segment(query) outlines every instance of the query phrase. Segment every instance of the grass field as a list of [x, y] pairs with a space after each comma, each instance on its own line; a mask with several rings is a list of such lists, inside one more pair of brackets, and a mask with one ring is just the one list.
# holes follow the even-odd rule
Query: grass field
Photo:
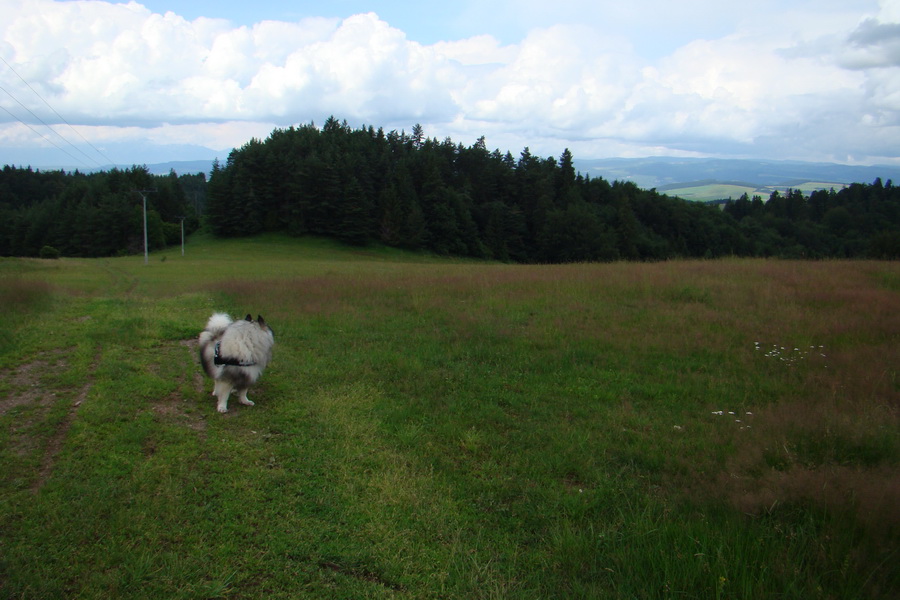
[[[451, 261], [382, 250], [348, 250], [323, 241], [271, 237], [221, 242], [199, 236], [180, 249], [143, 257], [83, 260], [0, 259], [0, 296], [5, 312], [0, 341], [0, 598], [893, 598], [900, 594], [900, 378], [900, 263], [737, 260], [530, 266]], [[263, 315], [276, 331], [275, 360], [250, 395], [257, 405], [218, 414], [196, 359], [196, 335], [214, 310]]]
[[730, 198], [735, 200], [741, 197], [745, 192], [751, 198], [755, 195], [759, 195], [768, 200], [771, 190], [767, 191], [759, 188], [734, 184], [720, 183], [699, 185], [664, 190], [667, 195], [693, 201], [705, 201], [729, 199]]
[[790, 186], [786, 185], [754, 187], [745, 185], [726, 183], [717, 183], [680, 187], [670, 189], [666, 186], [659, 190], [664, 193], [671, 196], [694, 201], [706, 201], [732, 199], [736, 200], [746, 193], [750, 197], [759, 196], [765, 201], [776, 190], [785, 195], [789, 189], [800, 190], [807, 197], [812, 191], [833, 189], [836, 191], [847, 186], [839, 183], [817, 182], [809, 181]]

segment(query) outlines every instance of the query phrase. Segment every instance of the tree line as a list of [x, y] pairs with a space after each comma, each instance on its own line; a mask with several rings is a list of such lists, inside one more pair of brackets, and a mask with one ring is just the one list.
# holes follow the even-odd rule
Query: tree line
[[900, 192], [890, 183], [854, 184], [840, 190], [818, 191], [806, 197], [798, 190], [775, 192], [767, 199], [744, 196], [715, 205], [686, 201], [621, 181], [610, 181], [577, 173], [568, 149], [559, 158], [534, 156], [526, 147], [518, 157], [487, 148], [483, 137], [470, 146], [429, 138], [418, 124], [409, 133], [364, 127], [354, 129], [332, 117], [320, 128], [311, 124], [274, 130], [265, 140], [253, 139], [230, 153], [224, 165], [215, 162], [208, 182], [203, 174], [153, 176], [143, 167], [87, 175], [6, 167], [0, 174], [0, 255], [38, 256], [47, 247], [72, 256], [101, 256], [142, 251], [141, 199], [134, 190], [157, 189], [148, 198], [151, 249], [177, 242], [180, 218], [186, 216], [186, 232], [203, 223], [217, 236], [249, 236], [264, 232], [327, 236], [355, 245], [378, 243], [407, 249], [516, 262], [556, 262], [630, 260], [658, 260], [681, 257], [770, 256], [801, 258], [857, 257], [900, 258]]
[[746, 253], [755, 256], [777, 256], [791, 258], [871, 258], [894, 259], [900, 258], [900, 188], [894, 187], [890, 179], [883, 183], [879, 177], [871, 184], [854, 183], [837, 191], [833, 189], [813, 191], [807, 198], [798, 190], [789, 190], [784, 194], [773, 191], [765, 203], [759, 195], [750, 199], [746, 193], [736, 200], [729, 200], [724, 203], [723, 212], [738, 223], [743, 236], [751, 242]]
[[215, 235], [238, 236], [270, 231], [331, 236], [353, 245], [374, 242], [410, 249], [519, 262], [559, 262], [607, 260], [656, 260], [679, 257], [762, 256], [805, 257], [900, 257], [900, 192], [888, 182], [813, 193], [808, 199], [798, 190], [772, 194], [769, 199], [743, 197], [720, 206], [682, 200], [623, 182], [577, 174], [568, 149], [557, 159], [536, 157], [526, 147], [516, 159], [510, 152], [488, 151], [483, 137], [470, 147], [428, 138], [419, 124], [408, 133], [365, 127], [354, 129], [332, 117], [320, 129], [313, 124], [274, 130], [264, 142], [255, 138], [229, 155], [226, 165], [215, 164], [209, 183], [207, 220]]
[[180, 243], [182, 218], [186, 234], [197, 229], [205, 198], [206, 178], [203, 174], [178, 176], [173, 172], [166, 176], [153, 175], [143, 166], [87, 174], [76, 171], [69, 173], [60, 170], [36, 171], [28, 167], [5, 166], [0, 173], [0, 255], [53, 257], [64, 256], [99, 257], [143, 252], [143, 193], [147, 200], [147, 227], [148, 247], [153, 250]]
[[254, 139], [231, 153], [225, 165], [214, 165], [208, 188], [207, 221], [215, 234], [222, 236], [252, 235], [266, 230], [330, 236], [351, 244], [378, 243], [415, 250], [519, 262], [559, 262], [628, 259], [660, 259], [675, 256], [719, 256], [739, 251], [742, 242], [738, 225], [718, 209], [670, 198], [626, 182], [614, 182], [577, 175], [568, 149], [559, 159], [534, 157], [526, 147], [516, 160], [510, 152], [488, 151], [483, 137], [470, 147], [426, 137], [418, 124], [408, 133], [365, 127], [355, 129], [330, 117], [321, 129], [312, 124], [273, 131], [265, 141]]

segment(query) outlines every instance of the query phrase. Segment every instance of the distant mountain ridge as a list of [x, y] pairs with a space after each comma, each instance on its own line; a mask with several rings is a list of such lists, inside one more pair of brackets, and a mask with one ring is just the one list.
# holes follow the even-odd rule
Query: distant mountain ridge
[[[662, 157], [632, 158], [576, 159], [572, 162], [579, 173], [612, 181], [631, 181], [643, 189], [656, 188], [659, 192], [715, 184], [722, 184], [750, 188], [785, 187], [802, 187], [810, 182], [815, 182], [826, 188], [832, 183], [836, 187], [852, 183], [871, 183], [879, 177], [884, 181], [891, 179], [900, 184], [900, 166], [883, 165], [869, 166], [857, 166], [832, 163], [743, 159], [687, 158]], [[145, 165], [152, 174], [166, 174], [173, 170], [179, 175], [202, 173], [210, 174], [214, 160], [178, 160]], [[223, 166], [227, 156], [219, 159]]]
[[862, 166], [794, 161], [739, 159], [650, 157], [637, 159], [621, 158], [574, 160], [575, 168], [582, 174], [609, 180], [632, 181], [641, 188], [650, 189], [655, 188], [662, 192], [667, 190], [714, 183], [738, 185], [752, 187], [776, 186], [780, 187], [799, 186], [808, 182], [818, 182], [826, 184], [872, 183], [878, 176], [884, 181], [891, 179], [900, 182], [900, 166], [881, 165], [871, 166]]
[[[191, 175], [199, 173], [203, 173], [209, 176], [214, 162], [213, 160], [193, 160], [189, 161], [172, 161], [161, 163], [146, 165], [150, 173], [160, 175], [167, 174], [171, 171], [175, 171], [177, 175]], [[220, 160], [220, 162], [224, 165], [224, 160]]]

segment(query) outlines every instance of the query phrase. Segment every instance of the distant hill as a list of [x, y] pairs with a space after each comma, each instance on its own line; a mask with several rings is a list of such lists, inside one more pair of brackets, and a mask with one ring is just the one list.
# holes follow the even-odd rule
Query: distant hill
[[[900, 183], [900, 166], [854, 166], [831, 163], [812, 163], [796, 161], [769, 161], [746, 159], [690, 159], [659, 157], [630, 159], [626, 158], [592, 159], [580, 160], [575, 157], [574, 163], [576, 170], [584, 175], [603, 178], [609, 181], [632, 181], [640, 187], [692, 199], [709, 199], [723, 197], [716, 194], [735, 192], [737, 197], [744, 192], [768, 195], [774, 189], [785, 189], [790, 187], [808, 192], [817, 189], [839, 188], [850, 183], [871, 183], [878, 177], [885, 181], [890, 178]], [[180, 175], [202, 172], [208, 175], [212, 168], [213, 160], [193, 160], [189, 161], [172, 161], [146, 165], [152, 174], [167, 174], [171, 169]]]
[[[185, 161], [170, 161], [150, 164], [140, 163], [135, 164], [146, 166], [150, 173], [156, 175], [166, 175], [173, 170], [179, 175], [192, 175], [198, 173], [204, 173], [208, 176], [212, 169], [213, 160], [187, 160]], [[132, 164], [108, 164], [94, 168], [60, 165], [33, 166], [34, 170], [47, 171], [55, 171], [60, 170], [68, 172], [94, 173], [104, 171], [110, 171], [116, 168], [123, 170], [131, 168]], [[32, 167], [28, 162], [11, 162], [5, 164], [11, 166]], [[219, 160], [224, 167], [225, 158]], [[4, 163], [0, 162], [0, 169]]]
[[883, 180], [891, 179], [900, 182], [900, 166], [856, 166], [827, 163], [813, 163], [794, 161], [772, 161], [741, 159], [701, 159], [658, 157], [632, 159], [621, 158], [574, 160], [575, 167], [581, 174], [610, 180], [631, 181], [645, 189], [655, 188], [661, 192], [689, 199], [706, 200], [739, 196], [743, 193], [767, 195], [774, 189], [796, 188], [807, 192], [817, 189], [839, 188], [851, 183], [870, 183], [879, 177]]
[[[173, 170], [179, 175], [192, 175], [198, 173], [204, 173], [208, 176], [212, 169], [213, 160], [194, 160], [192, 161], [173, 161], [146, 165], [151, 174], [167, 174]], [[221, 161], [224, 166], [224, 160]]]
[[[830, 163], [811, 163], [796, 161], [768, 161], [745, 159], [689, 159], [661, 157], [631, 159], [622, 158], [574, 160], [575, 169], [582, 174], [609, 180], [632, 181], [643, 189], [655, 188], [660, 192], [690, 200], [705, 201], [739, 197], [744, 193], [768, 197], [774, 190], [799, 189], [807, 193], [819, 189], [840, 188], [851, 183], [872, 183], [878, 176], [884, 181], [892, 179], [900, 183], [900, 166], [853, 166]], [[179, 175], [203, 172], [208, 175], [212, 168], [213, 160], [194, 160], [190, 161], [173, 161], [146, 165], [152, 174], [166, 174], [173, 170]]]
[[[875, 166], [856, 166], [828, 163], [742, 159], [698, 159], [665, 157], [631, 158], [581, 159], [574, 157], [574, 166], [579, 173], [612, 181], [631, 181], [640, 187], [692, 200], [709, 200], [739, 197], [743, 193], [767, 197], [774, 189], [783, 190], [789, 188], [800, 189], [807, 193], [816, 189], [839, 188], [851, 183], [871, 183], [878, 177], [900, 183], [900, 166], [879, 165]], [[151, 174], [166, 174], [173, 170], [179, 175], [202, 173], [209, 174], [214, 160], [210, 160], [179, 160], [146, 164]], [[228, 155], [226, 151], [219, 159], [223, 166]], [[91, 168], [81, 172], [92, 172]], [[56, 167], [71, 170], [75, 168]]]

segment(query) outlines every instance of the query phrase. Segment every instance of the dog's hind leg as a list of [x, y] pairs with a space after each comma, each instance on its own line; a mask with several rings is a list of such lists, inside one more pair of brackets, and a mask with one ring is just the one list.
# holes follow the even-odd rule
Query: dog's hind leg
[[233, 386], [228, 381], [216, 381], [215, 394], [218, 398], [217, 407], [218, 412], [223, 413], [227, 412], [228, 408], [227, 407], [228, 400]]
[[239, 402], [244, 405], [252, 406], [256, 405], [247, 397], [248, 388], [244, 388], [239, 390]]

